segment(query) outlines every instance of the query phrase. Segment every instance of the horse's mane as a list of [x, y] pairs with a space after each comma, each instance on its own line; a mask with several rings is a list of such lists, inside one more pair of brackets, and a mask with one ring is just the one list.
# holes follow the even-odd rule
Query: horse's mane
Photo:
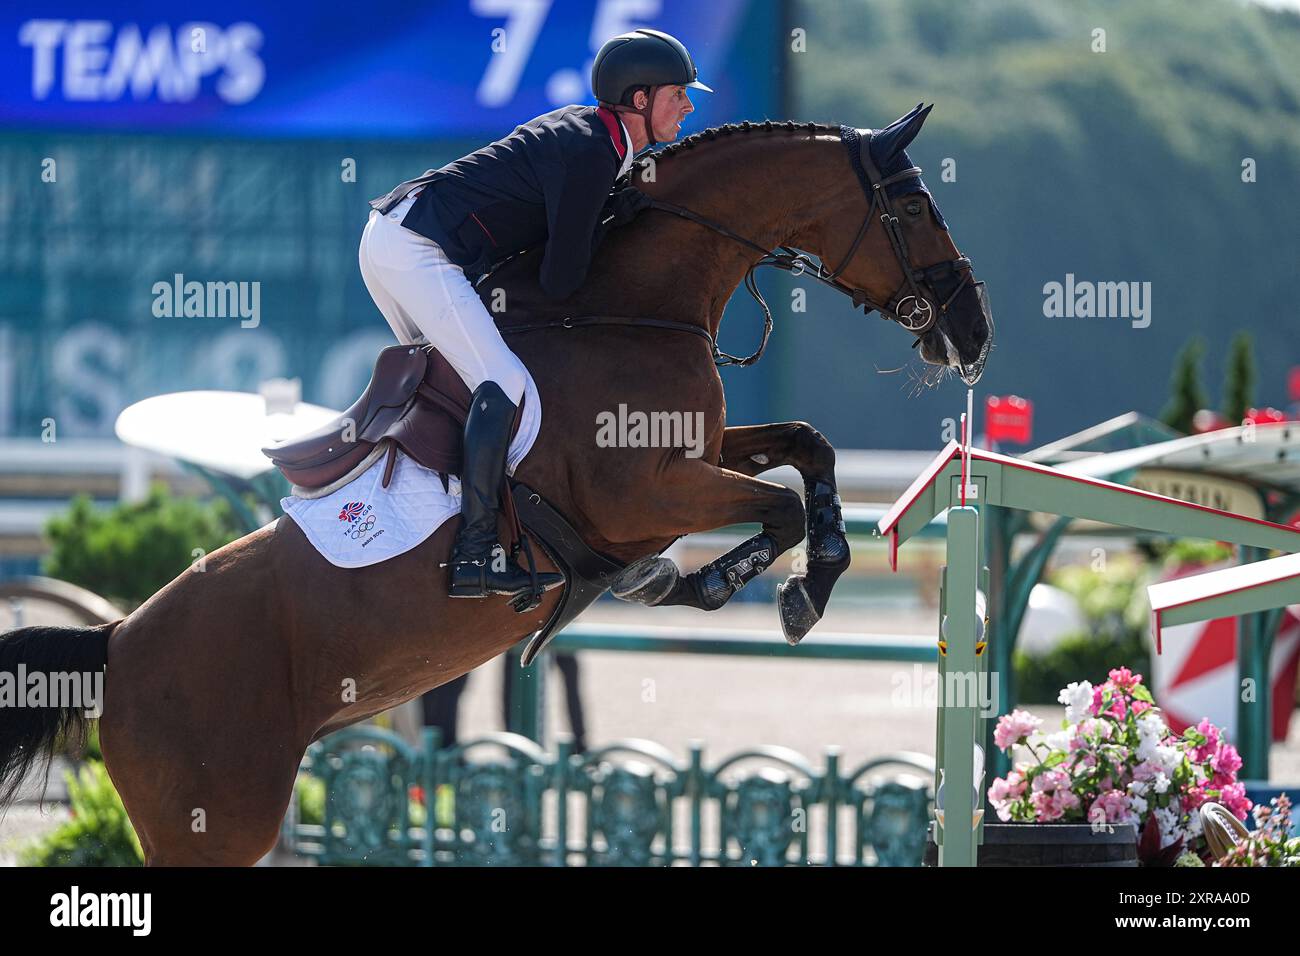
[[744, 121], [739, 123], [730, 123], [708, 128], [692, 134], [678, 142], [669, 144], [660, 149], [647, 154], [634, 162], [631, 174], [639, 173], [650, 159], [657, 163], [694, 148], [704, 143], [716, 141], [718, 138], [757, 131], [768, 132], [776, 131], [839, 134], [841, 126], [814, 122], [797, 123], [793, 121], [777, 121], [768, 120], [761, 122]]

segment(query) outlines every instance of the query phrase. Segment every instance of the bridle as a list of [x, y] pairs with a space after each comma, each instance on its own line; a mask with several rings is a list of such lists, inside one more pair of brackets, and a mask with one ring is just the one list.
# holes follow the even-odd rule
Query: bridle
[[[913, 268], [905, 237], [894, 211], [888, 187], [897, 183], [922, 176], [921, 167], [913, 166], [883, 177], [869, 153], [873, 132], [867, 129], [864, 143], [862, 132], [852, 127], [842, 126], [841, 137], [849, 151], [852, 166], [870, 200], [870, 208], [848, 252], [837, 268], [823, 276], [852, 298], [855, 307], [878, 311], [882, 317], [896, 322], [919, 337], [930, 329], [972, 279], [973, 272], [969, 258], [962, 256], [923, 268]], [[838, 282], [838, 277], [852, 260], [877, 213], [905, 281], [885, 305], [871, 301], [863, 290], [852, 289]], [[946, 296], [939, 295], [934, 287], [935, 280], [944, 272], [954, 274], [961, 271], [962, 277]]]
[[[855, 308], [879, 312], [881, 318], [894, 321], [916, 336], [914, 348], [969, 284], [986, 304], [983, 282], [972, 282], [973, 272], [969, 258], [962, 256], [922, 268], [913, 267], [907, 245], [887, 187], [922, 174], [916, 165], [883, 177], [870, 156], [870, 145], [874, 132], [841, 126], [841, 140], [849, 151], [851, 163], [871, 204], [850, 247], [835, 269], [829, 271], [814, 256], [783, 245], [772, 251], [689, 209], [653, 198], [648, 206], [692, 221], [760, 253], [760, 259], [749, 266], [743, 283], [764, 313], [764, 329], [758, 348], [750, 356], [738, 357], [721, 350], [710, 333], [699, 326], [667, 320], [617, 316], [576, 316], [502, 327], [502, 335], [556, 327], [571, 328], [594, 325], [649, 326], [701, 334], [711, 343], [715, 365], [747, 367], [756, 363], [763, 354], [773, 328], [772, 312], [757, 285], [754, 272], [765, 266], [807, 276], [850, 298]], [[877, 302], [864, 290], [846, 284], [839, 278], [856, 256], [872, 224], [879, 218], [905, 280], [886, 303]], [[977, 379], [992, 339], [991, 316], [984, 310], [991, 327], [982, 354], [973, 367]]]

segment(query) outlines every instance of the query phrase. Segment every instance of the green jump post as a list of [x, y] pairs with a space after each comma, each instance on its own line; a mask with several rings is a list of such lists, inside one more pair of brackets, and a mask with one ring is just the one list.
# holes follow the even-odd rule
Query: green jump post
[[974, 781], [974, 745], [983, 741], [983, 719], [980, 713], [986, 656], [977, 646], [984, 637], [976, 611], [982, 552], [978, 511], [972, 507], [953, 507], [948, 513], [947, 563], [942, 575], [940, 637], [947, 651], [939, 654], [939, 701], [936, 748], [936, 790], [943, 785], [943, 824], [935, 816], [939, 866], [975, 866], [982, 829], [983, 781]]

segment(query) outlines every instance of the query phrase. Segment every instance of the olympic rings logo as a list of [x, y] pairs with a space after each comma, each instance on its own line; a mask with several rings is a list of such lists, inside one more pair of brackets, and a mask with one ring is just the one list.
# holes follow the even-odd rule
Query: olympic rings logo
[[371, 514], [354, 526], [348, 534], [351, 539], [356, 540], [373, 529], [376, 522], [375, 516]]

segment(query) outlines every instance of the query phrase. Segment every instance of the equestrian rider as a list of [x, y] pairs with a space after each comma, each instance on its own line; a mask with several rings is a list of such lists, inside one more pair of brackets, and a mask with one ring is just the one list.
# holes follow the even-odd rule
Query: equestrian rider
[[[374, 199], [358, 252], [365, 286], [401, 343], [428, 342], [448, 360], [472, 392], [461, 478], [463, 524], [451, 555], [450, 596], [480, 599], [488, 594], [518, 594], [530, 588], [530, 577], [511, 556], [492, 558], [497, 544], [498, 504], [513, 424], [525, 389], [525, 368], [505, 344], [472, 284], [502, 260], [527, 248], [546, 243], [540, 269], [540, 287], [550, 300], [565, 300], [583, 284], [592, 256], [609, 228], [630, 222], [650, 199], [630, 185], [611, 195], [611, 188], [641, 149], [675, 138], [685, 115], [693, 111], [686, 89], [712, 90], [699, 82], [691, 55], [677, 39], [656, 30], [641, 29], [609, 39], [598, 51], [590, 80], [599, 106], [569, 105], [534, 118], [503, 138]], [[538, 575], [544, 588], [560, 583], [560, 575]]]

